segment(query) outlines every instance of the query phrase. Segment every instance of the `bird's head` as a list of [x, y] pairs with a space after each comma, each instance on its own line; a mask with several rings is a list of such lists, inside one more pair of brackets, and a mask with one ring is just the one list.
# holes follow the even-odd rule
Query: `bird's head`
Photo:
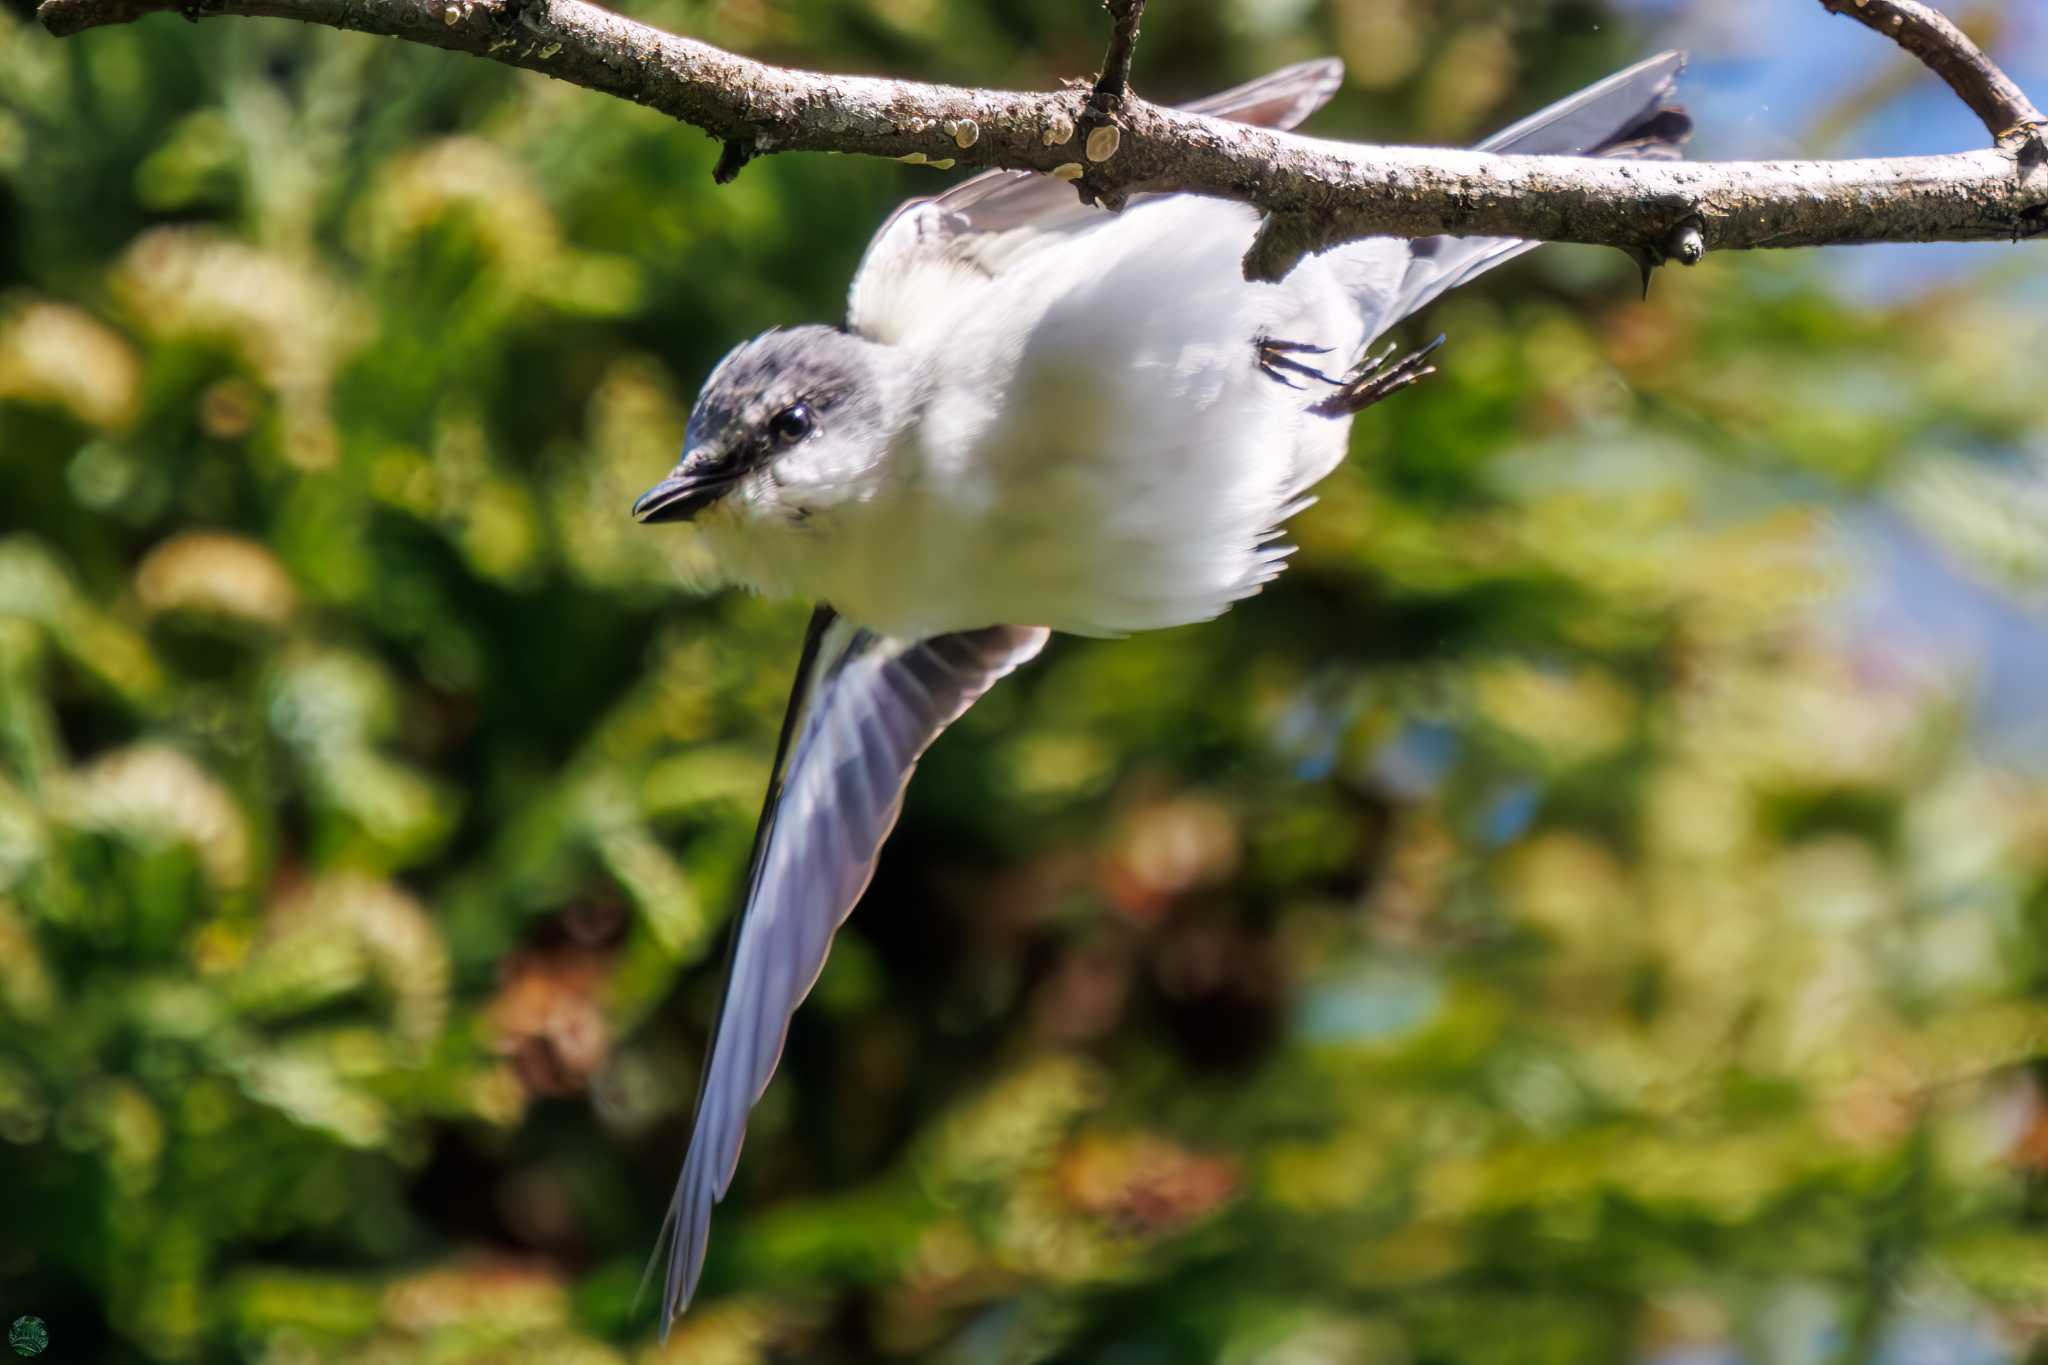
[[858, 336], [822, 325], [771, 331], [734, 349], [709, 376], [688, 422], [683, 455], [669, 475], [639, 498], [631, 512], [642, 523], [712, 518], [736, 524], [767, 519], [800, 520], [816, 509], [859, 494], [882, 461], [888, 439], [877, 345]]

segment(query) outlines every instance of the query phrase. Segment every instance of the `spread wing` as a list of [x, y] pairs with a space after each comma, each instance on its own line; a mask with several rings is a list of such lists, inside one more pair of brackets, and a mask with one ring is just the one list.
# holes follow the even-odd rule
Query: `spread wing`
[[[977, 175], [935, 197], [908, 201], [897, 209], [873, 237], [854, 278], [849, 303], [849, 326], [874, 341], [895, 342], [919, 319], [930, 317], [949, 293], [999, 270], [1051, 234], [1071, 232], [1101, 221], [1106, 211], [1081, 203], [1071, 184], [1031, 172], [998, 170]], [[1298, 64], [1184, 107], [1189, 111], [1245, 123], [1290, 130], [1329, 100], [1341, 83], [1343, 69], [1340, 61], [1330, 57]]]
[[1050, 632], [1038, 627], [993, 627], [904, 642], [853, 626], [822, 605], [812, 618], [753, 849], [745, 898], [732, 936], [724, 991], [707, 1052], [692, 1137], [669, 1211], [670, 1242], [662, 1318], [664, 1329], [686, 1308], [703, 1267], [711, 1210], [730, 1185], [750, 1110], [764, 1091], [779, 1060], [791, 1017], [818, 978], [835, 932], [870, 881], [881, 845], [897, 820], [910, 773], [929, 744], [995, 682], [1040, 652]]

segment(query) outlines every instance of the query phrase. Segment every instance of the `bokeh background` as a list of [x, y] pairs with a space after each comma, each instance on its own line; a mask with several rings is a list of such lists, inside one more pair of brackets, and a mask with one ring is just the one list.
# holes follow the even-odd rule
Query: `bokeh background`
[[[1450, 334], [1441, 375], [1364, 419], [1278, 583], [1216, 623], [1116, 642], [1061, 640], [939, 743], [758, 1113], [697, 1306], [663, 1349], [635, 1292], [681, 1154], [720, 954], [807, 606], [714, 594], [689, 531], [633, 526], [624, 509], [674, 459], [694, 387], [728, 345], [773, 323], [835, 319], [864, 240], [894, 201], [948, 177], [850, 157], [769, 158], [715, 189], [711, 143], [642, 109], [477, 60], [274, 22], [157, 20], [56, 43], [17, 5], [0, 13], [0, 1317], [40, 1316], [55, 1361], [438, 1362], [1475, 1362], [1960, 1365], [2048, 1357], [2048, 572], [2048, 247], [1914, 248], [1717, 257], [1639, 290], [1619, 252], [1549, 248], [1440, 303], [1406, 335]], [[1352, 75], [1319, 132], [1462, 142], [1666, 43], [1691, 46], [1697, 155], [1904, 152], [1980, 145], [1967, 111], [1882, 40], [1807, 3], [1189, 0], [1149, 15], [1136, 78], [1154, 96], [1189, 96], [1331, 50]], [[1083, 0], [637, 0], [638, 17], [762, 56], [828, 68], [1031, 88], [1094, 69], [1105, 26]], [[2048, 9], [1969, 2], [1960, 13], [2048, 96]]]

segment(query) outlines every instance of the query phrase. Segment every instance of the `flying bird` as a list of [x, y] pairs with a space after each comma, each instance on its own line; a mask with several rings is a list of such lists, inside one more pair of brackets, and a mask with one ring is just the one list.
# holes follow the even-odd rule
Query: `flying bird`
[[[1053, 630], [1105, 637], [1211, 619], [1280, 573], [1288, 553], [1280, 528], [1343, 457], [1354, 414], [1428, 372], [1435, 343], [1390, 364], [1392, 348], [1345, 368], [1389, 328], [1448, 290], [1537, 244], [1501, 238], [1370, 238], [1306, 260], [1278, 284], [1246, 282], [1240, 264], [1260, 221], [1247, 204], [1183, 194], [1139, 194], [1120, 213], [1080, 204], [1071, 184], [1028, 172], [994, 171], [899, 208], [873, 237], [852, 283], [847, 326], [777, 329], [733, 349], [710, 375], [690, 417], [680, 463], [632, 507], [640, 522], [692, 521], [725, 578], [758, 591], [815, 602], [761, 814], [699, 1092], [693, 1134], [668, 1213], [663, 1330], [688, 1306], [704, 1265], [711, 1213], [733, 1179], [748, 1115], [775, 1071], [792, 1015], [820, 975], [834, 933], [863, 893], [923, 750], [995, 683], [1040, 653]], [[1478, 144], [1496, 152], [1671, 157], [1690, 126], [1670, 101], [1683, 56], [1669, 52], [1614, 75]], [[1187, 107], [1218, 118], [1290, 130], [1331, 98], [1343, 74], [1335, 59], [1300, 64]]]

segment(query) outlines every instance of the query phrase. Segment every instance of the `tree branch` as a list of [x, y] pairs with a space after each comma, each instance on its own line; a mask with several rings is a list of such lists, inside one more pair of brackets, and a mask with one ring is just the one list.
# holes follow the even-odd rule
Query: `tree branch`
[[1821, 0], [1823, 7], [1835, 14], [1849, 17], [1890, 38], [1939, 75], [1986, 126], [1996, 141], [2043, 126], [2044, 117], [2018, 86], [1948, 18], [1918, 0]]
[[[2048, 191], [2037, 110], [1956, 28], [1908, 0], [1820, 0], [1897, 39], [1942, 74], [2001, 137], [1996, 147], [1947, 155], [1864, 160], [1731, 163], [1631, 162], [1339, 143], [1255, 128], [1153, 105], [1128, 92], [1127, 78], [1140, 4], [1112, 0], [1117, 29], [1098, 86], [1043, 93], [996, 92], [782, 69], [651, 28], [581, 0], [42, 0], [39, 18], [58, 37], [171, 9], [193, 19], [227, 15], [287, 18], [415, 41], [536, 71], [652, 107], [704, 130], [725, 144], [718, 175], [727, 179], [755, 154], [823, 150], [1052, 173], [1073, 181], [1085, 199], [1116, 207], [1133, 193], [1173, 189], [1239, 200], [1264, 209], [1267, 218], [1245, 262], [1251, 278], [1278, 279], [1305, 255], [1368, 235], [1481, 235], [1611, 245], [1639, 254], [1665, 251], [1681, 235], [1693, 251], [1882, 242], [2018, 240], [2048, 233]], [[1112, 80], [1120, 90], [1113, 113], [1092, 106]]]

